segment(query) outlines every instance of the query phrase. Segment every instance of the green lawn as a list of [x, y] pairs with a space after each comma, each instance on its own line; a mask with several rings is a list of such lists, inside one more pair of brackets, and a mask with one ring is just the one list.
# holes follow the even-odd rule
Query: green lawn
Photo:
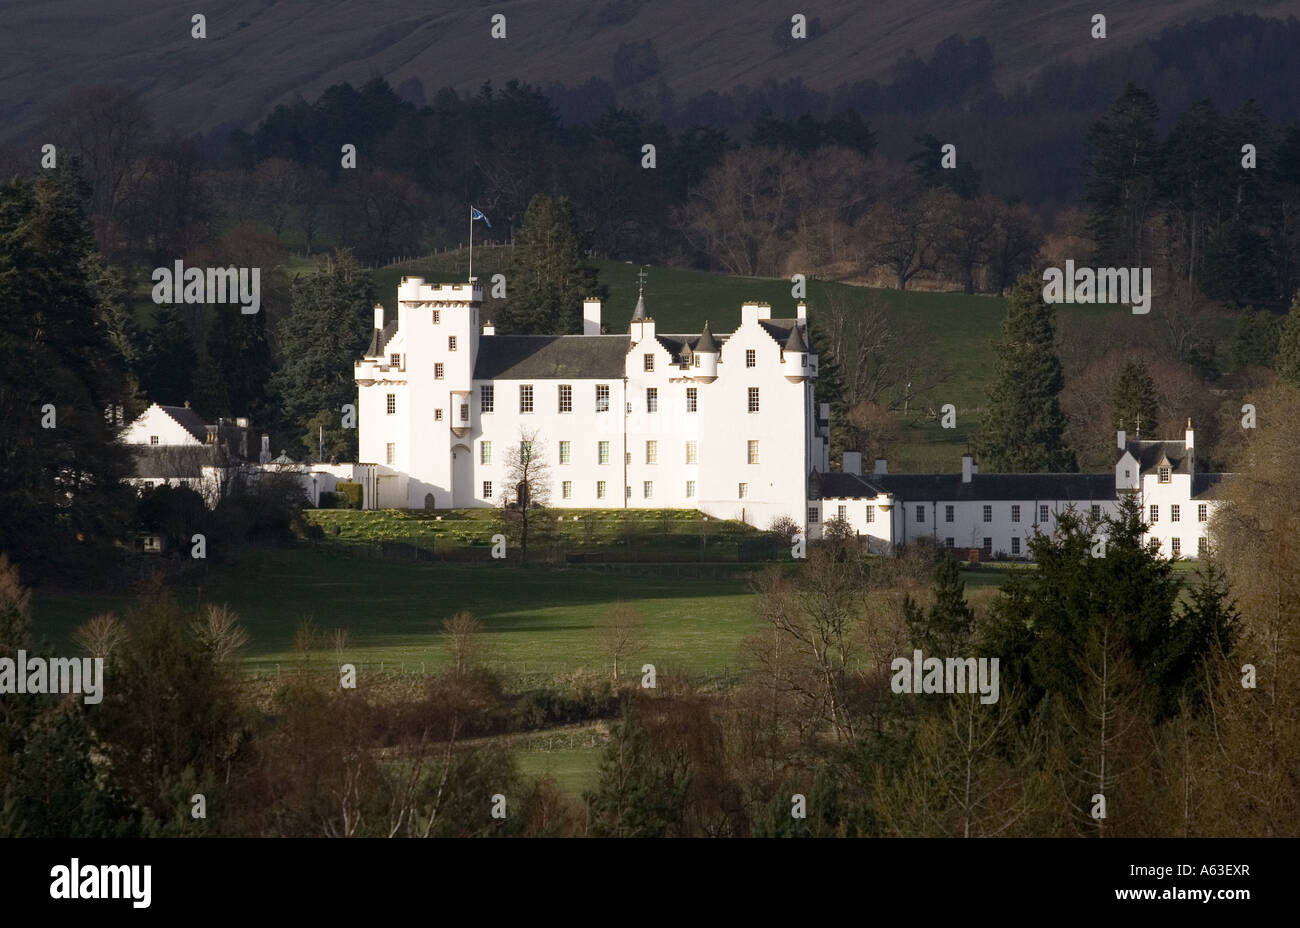
[[[257, 551], [214, 569], [200, 595], [203, 601], [229, 604], [238, 613], [250, 636], [247, 662], [252, 669], [268, 669], [289, 660], [295, 629], [306, 619], [324, 631], [347, 628], [351, 641], [345, 659], [387, 669], [434, 670], [447, 659], [440, 630], [442, 621], [460, 609], [471, 611], [484, 625], [488, 660], [509, 673], [559, 672], [606, 667], [595, 640], [594, 623], [617, 600], [633, 601], [644, 617], [646, 646], [630, 656], [631, 663], [653, 662], [661, 673], [675, 669], [712, 674], [736, 665], [741, 640], [756, 629], [752, 595], [744, 577], [691, 578], [669, 571], [651, 577], [589, 570], [450, 565], [352, 558], [324, 547]], [[57, 644], [65, 643], [74, 628], [97, 612], [124, 609], [122, 599], [40, 591], [34, 601], [36, 632]], [[323, 663], [334, 658], [329, 645], [315, 656]]]
[[516, 753], [519, 771], [532, 779], [546, 775], [554, 779], [559, 790], [575, 799], [580, 799], [583, 792], [594, 788], [598, 782], [599, 765], [603, 750], [603, 744], [593, 748], [563, 749], [544, 751], [532, 750]]

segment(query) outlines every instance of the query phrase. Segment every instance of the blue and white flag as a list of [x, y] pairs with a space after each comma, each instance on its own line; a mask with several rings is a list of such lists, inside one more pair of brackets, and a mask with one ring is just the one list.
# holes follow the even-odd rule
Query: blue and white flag
[[488, 228], [491, 228], [490, 222], [482, 212], [471, 206], [471, 222], [480, 220], [484, 221]]

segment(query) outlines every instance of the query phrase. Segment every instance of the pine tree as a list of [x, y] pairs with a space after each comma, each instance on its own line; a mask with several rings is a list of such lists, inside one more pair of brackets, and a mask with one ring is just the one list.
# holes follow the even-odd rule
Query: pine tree
[[1154, 100], [1148, 93], [1129, 83], [1103, 119], [1089, 129], [1087, 166], [1090, 174], [1086, 190], [1086, 200], [1090, 208], [1088, 230], [1096, 245], [1095, 260], [1100, 265], [1128, 266], [1144, 264], [1144, 227], [1157, 191], [1157, 178], [1161, 177], [1161, 150], [1154, 131], [1159, 112]]
[[965, 587], [956, 558], [942, 557], [935, 571], [933, 591], [934, 601], [928, 610], [924, 610], [908, 596], [903, 603], [904, 617], [912, 645], [928, 654], [943, 655], [963, 654], [973, 632], [974, 614], [965, 597]]
[[1126, 361], [1112, 393], [1112, 429], [1124, 428], [1131, 431], [1141, 430], [1150, 435], [1158, 434], [1157, 400], [1154, 382], [1145, 364], [1140, 361]]
[[982, 469], [988, 472], [1071, 472], [1077, 469], [1075, 455], [1064, 443], [1066, 420], [1058, 400], [1065, 380], [1056, 350], [1053, 311], [1042, 299], [1040, 278], [1030, 271], [1020, 277], [1008, 298], [1008, 310], [1003, 325], [994, 382], [989, 393], [988, 411], [977, 444]]
[[600, 295], [595, 269], [585, 265], [575, 209], [567, 198], [539, 194], [533, 197], [516, 238], [509, 282], [508, 298], [495, 320], [498, 330], [504, 334], [541, 334], [558, 335], [575, 334], [581, 331], [582, 303], [587, 296]]
[[1300, 291], [1293, 300], [1288, 314], [1283, 321], [1279, 332], [1275, 366], [1279, 379], [1293, 385], [1300, 386]]
[[600, 763], [597, 787], [584, 795], [589, 810], [591, 835], [598, 837], [664, 837], [679, 818], [689, 784], [689, 780], [673, 780], [665, 777], [664, 765], [655, 758], [649, 737], [639, 717], [634, 699], [624, 704], [623, 721], [615, 726]]
[[280, 369], [272, 377], [272, 389], [282, 402], [285, 441], [300, 440], [304, 449], [313, 454], [317, 453], [317, 429], [324, 414], [326, 446], [336, 449], [349, 449], [342, 455], [346, 460], [356, 455], [356, 429], [342, 429], [342, 405], [356, 402], [356, 389], [352, 374], [352, 361], [364, 350], [372, 332], [374, 293], [370, 276], [346, 250], [321, 259], [314, 275], [296, 278], [292, 285], [289, 314], [279, 324]]

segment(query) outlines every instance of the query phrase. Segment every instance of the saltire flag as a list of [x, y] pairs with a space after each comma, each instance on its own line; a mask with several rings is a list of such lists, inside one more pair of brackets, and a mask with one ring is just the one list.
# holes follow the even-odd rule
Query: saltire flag
[[490, 222], [482, 212], [471, 206], [471, 222], [480, 220], [484, 221], [488, 228], [491, 228]]

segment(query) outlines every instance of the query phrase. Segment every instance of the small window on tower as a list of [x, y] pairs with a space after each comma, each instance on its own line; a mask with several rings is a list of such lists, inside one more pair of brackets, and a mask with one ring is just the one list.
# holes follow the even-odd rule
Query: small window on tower
[[159, 436], [153, 434], [150, 438], [150, 445], [159, 445]]
[[644, 371], [649, 372], [654, 372], [654, 354], [648, 353], [643, 356]]
[[697, 412], [697, 388], [689, 386], [686, 390], [686, 409], [687, 413], [693, 413]]
[[438, 361], [434, 366], [434, 373], [435, 379], [444, 379], [444, 364]]
[[396, 411], [396, 396], [392, 393], [386, 394], [386, 414], [393, 415]]
[[443, 411], [440, 407], [439, 409], [435, 409], [434, 414], [435, 421], [443, 421]]
[[756, 349], [746, 349], [746, 367], [751, 368], [756, 367]]
[[453, 351], [457, 350], [457, 336], [448, 336], [448, 350]]
[[440, 310], [432, 310], [432, 324], [440, 324]]
[[469, 422], [469, 406], [466, 402], [460, 405], [460, 421], [465, 422]]
[[400, 368], [401, 362], [401, 357], [400, 353], [394, 353], [390, 355], [390, 367], [395, 368]]
[[395, 448], [395, 443], [386, 443], [386, 463], [390, 465], [394, 464], [396, 455]]

